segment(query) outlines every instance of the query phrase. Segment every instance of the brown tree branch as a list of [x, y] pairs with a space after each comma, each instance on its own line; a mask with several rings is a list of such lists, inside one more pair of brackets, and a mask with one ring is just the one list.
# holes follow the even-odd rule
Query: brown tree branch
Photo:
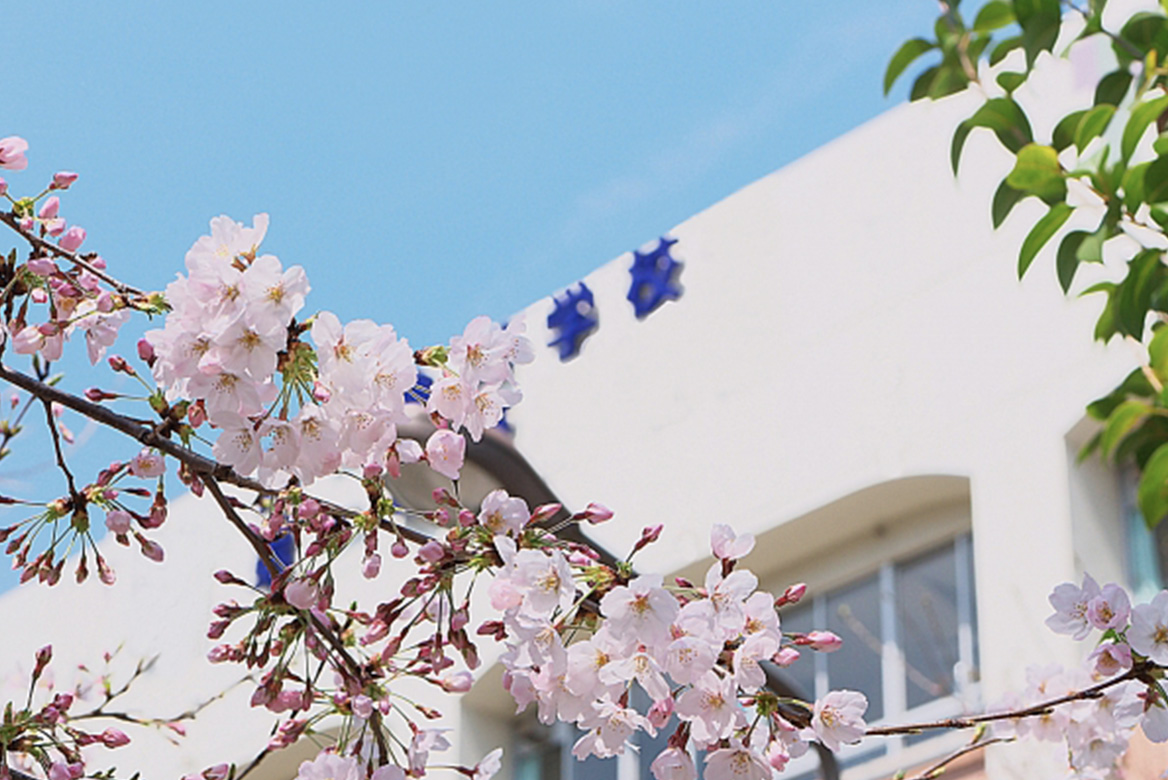
[[0, 222], [8, 226], [34, 247], [64, 260], [90, 273], [110, 285], [120, 293], [139, 296], [145, 296], [144, 292], [122, 282], [98, 269], [84, 256], [63, 249], [59, 246], [36, 235], [22, 229], [16, 216], [9, 212], [0, 212]]
[[1018, 710], [961, 718], [953, 718], [930, 722], [897, 726], [870, 728], [865, 732], [865, 736], [880, 736], [912, 734], [927, 730], [972, 728], [988, 722], [1011, 719], [1018, 719], [1048, 714], [1054, 707], [1068, 702], [1101, 697], [1106, 689], [1127, 681], [1141, 678], [1156, 666], [1150, 663], [1144, 662], [1136, 665], [1128, 672], [1085, 689]]

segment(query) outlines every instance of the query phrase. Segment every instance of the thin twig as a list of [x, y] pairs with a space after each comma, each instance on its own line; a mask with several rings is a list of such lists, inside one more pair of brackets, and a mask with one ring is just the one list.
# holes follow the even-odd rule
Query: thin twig
[[65, 460], [60, 440], [60, 434], [53, 417], [52, 405], [50, 401], [41, 399], [45, 410], [47, 423], [55, 450], [57, 464], [65, 476], [70, 498], [74, 503], [74, 509], [79, 510], [83, 508], [78, 501], [80, 495], [77, 490], [74, 478]]
[[1006, 743], [1014, 741], [1015, 737], [995, 737], [970, 743], [955, 751], [917, 775], [908, 780], [932, 780], [949, 764], [965, 755], [997, 743]]
[[1009, 719], [1017, 719], [1048, 714], [1056, 706], [1078, 700], [1099, 698], [1103, 691], [1120, 683], [1139, 678], [1149, 672], [1155, 666], [1143, 663], [1135, 666], [1124, 674], [1084, 689], [1019, 710], [962, 718], [953, 718], [931, 722], [897, 726], [870, 728], [865, 732], [865, 736], [882, 736], [919, 733], [924, 730], [973, 728], [984, 723]]
[[18, 220], [14, 214], [7, 212], [0, 212], [0, 222], [7, 225], [21, 236], [34, 247], [65, 260], [70, 263], [90, 273], [109, 284], [120, 293], [141, 296], [146, 295], [143, 291], [122, 282], [98, 269], [88, 260], [84, 256], [63, 249], [59, 246], [21, 228]]
[[208, 474], [203, 481], [211, 493], [224, 515], [240, 532], [251, 545], [265, 566], [271, 579], [274, 581], [280, 573], [282, 568], [270, 546], [243, 521], [229, 499], [223, 492], [215, 477]]
[[[128, 436], [148, 447], [154, 448], [187, 465], [191, 472], [203, 478], [210, 477], [222, 483], [230, 484], [265, 495], [273, 495], [277, 492], [254, 479], [241, 476], [228, 466], [203, 456], [172, 440], [161, 435], [155, 430], [141, 421], [115, 412], [108, 408], [63, 391], [0, 363], [0, 378], [38, 397], [58, 404]], [[386, 530], [392, 530], [416, 544], [424, 544], [432, 539], [429, 535], [401, 525], [393, 526], [383, 522], [382, 527]], [[321, 498], [312, 497], [327, 511], [338, 516], [350, 518], [360, 514]]]

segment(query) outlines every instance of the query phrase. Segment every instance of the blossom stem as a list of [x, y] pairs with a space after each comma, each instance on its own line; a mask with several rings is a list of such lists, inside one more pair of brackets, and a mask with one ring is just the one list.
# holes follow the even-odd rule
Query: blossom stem
[[1073, 701], [1099, 698], [1106, 689], [1129, 680], [1143, 678], [1155, 665], [1144, 662], [1136, 665], [1126, 673], [1081, 690], [1022, 709], [998, 713], [992, 713], [964, 718], [955, 718], [923, 723], [895, 726], [870, 728], [865, 732], [865, 736], [882, 736], [918, 733], [925, 730], [944, 729], [959, 729], [972, 728], [988, 722], [1010, 719], [1018, 719], [1047, 714], [1056, 706]]

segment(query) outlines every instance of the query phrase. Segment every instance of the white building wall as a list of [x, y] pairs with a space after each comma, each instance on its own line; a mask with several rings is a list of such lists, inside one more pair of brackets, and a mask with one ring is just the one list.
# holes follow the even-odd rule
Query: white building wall
[[[1119, 549], [1095, 543], [1112, 537], [1109, 497], [1072, 515], [1072, 489], [1098, 497], [1109, 483], [1106, 471], [1093, 466], [1095, 483], [1078, 479], [1068, 463], [1066, 437], [1081, 419], [1085, 402], [1110, 388], [1132, 365], [1131, 353], [1090, 341], [1099, 301], [1065, 299], [1055, 285], [1049, 248], [1022, 285], [1013, 276], [1017, 247], [1039, 211], [1025, 203], [998, 234], [989, 227], [988, 203], [1009, 161], [978, 131], [970, 139], [960, 180], [946, 168], [950, 130], [973, 109], [967, 96], [936, 104], [901, 107], [676, 226], [685, 295], [637, 322], [626, 299], [629, 257], [624, 255], [586, 277], [600, 311], [600, 326], [577, 358], [561, 365], [550, 349], [520, 374], [526, 400], [511, 413], [518, 447], [570, 508], [601, 500], [617, 511], [616, 520], [595, 529], [597, 539], [615, 553], [627, 551], [644, 526], [664, 521], [668, 534], [637, 561], [642, 569], [679, 572], [705, 556], [710, 524], [723, 521], [761, 536], [830, 505], [847, 507], [855, 540], [886, 520], [878, 502], [833, 503], [864, 489], [908, 477], [947, 475], [968, 481], [969, 520], [974, 533], [984, 694], [990, 699], [1022, 685], [1026, 663], [1074, 660], [1079, 649], [1043, 628], [1050, 586], [1078, 576], [1078, 562], [1122, 573]], [[2, 659], [7, 669], [29, 661], [35, 648], [51, 641], [58, 647], [58, 668], [92, 660], [90, 649], [126, 644], [122, 657], [162, 656], [131, 702], [152, 714], [178, 712], [237, 678], [239, 669], [205, 665], [210, 608], [232, 594], [209, 577], [222, 566], [250, 573], [255, 560], [206, 499], [177, 501], [161, 536], [170, 560], [160, 568], [131, 553], [114, 559], [122, 577], [118, 588], [23, 589], [0, 599], [5, 624], [28, 629], [7, 633]], [[245, 760], [266, 739], [271, 717], [247, 708], [241, 688], [192, 724], [180, 750], [143, 737], [117, 757], [120, 766], [142, 766], [152, 776], [177, 776], [221, 760]], [[446, 724], [461, 730], [456, 759], [470, 764], [507, 735], [509, 704], [493, 683], [472, 693], [463, 714], [452, 706]], [[1011, 746], [989, 757], [993, 777], [1036, 777], [1057, 771], [1048, 747]], [[815, 542], [822, 532], [814, 527], [783, 537], [782, 560], [812, 572], [838, 565]], [[388, 599], [401, 577], [389, 564], [376, 584], [352, 583], [353, 591]], [[543, 323], [552, 303], [545, 299], [526, 311], [535, 343], [551, 341]], [[491, 645], [484, 645], [484, 671], [497, 677]], [[750, 565], [772, 569], [762, 543]], [[288, 774], [294, 760], [264, 776]]]

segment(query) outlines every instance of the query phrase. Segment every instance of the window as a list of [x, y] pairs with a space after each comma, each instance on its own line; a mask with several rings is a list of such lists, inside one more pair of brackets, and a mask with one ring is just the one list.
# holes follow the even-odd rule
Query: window
[[[784, 632], [804, 632], [823, 627], [844, 638], [843, 648], [833, 653], [811, 653], [786, 670], [788, 679], [808, 698], [819, 698], [829, 690], [845, 688], [863, 692], [869, 698], [868, 723], [901, 723], [950, 716], [972, 708], [976, 703], [977, 646], [970, 536], [966, 534], [916, 556], [883, 564], [874, 573], [815, 596], [781, 614]], [[893, 754], [930, 738], [929, 733], [911, 737], [874, 741], [843, 752], [840, 763], [845, 767], [886, 754]], [[791, 766], [794, 778], [815, 767]]]

